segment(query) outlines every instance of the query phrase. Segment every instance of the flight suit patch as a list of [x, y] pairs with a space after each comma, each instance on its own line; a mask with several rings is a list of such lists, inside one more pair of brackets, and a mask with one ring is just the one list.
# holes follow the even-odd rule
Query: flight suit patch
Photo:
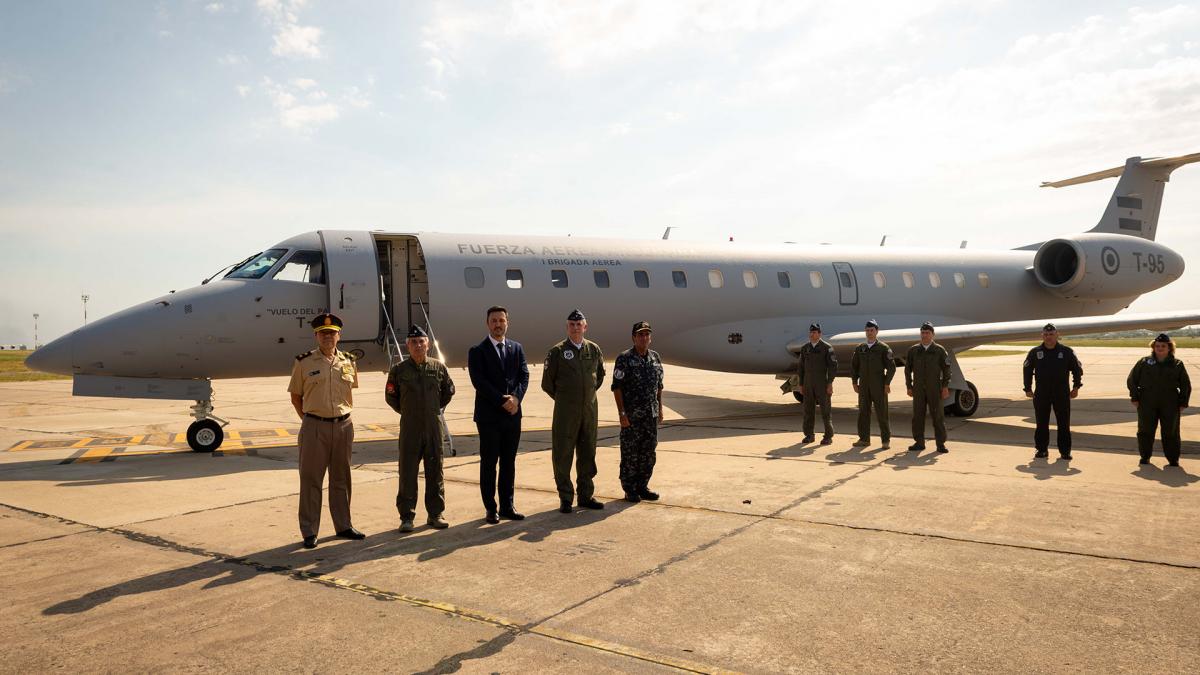
[[1044, 358], [1044, 352], [1040, 351], [1038, 351], [1037, 354], [1037, 359], [1041, 360], [1042, 359]]
[[563, 358], [566, 360], [572, 360], [575, 355], [573, 351], [567, 350], [563, 350]]

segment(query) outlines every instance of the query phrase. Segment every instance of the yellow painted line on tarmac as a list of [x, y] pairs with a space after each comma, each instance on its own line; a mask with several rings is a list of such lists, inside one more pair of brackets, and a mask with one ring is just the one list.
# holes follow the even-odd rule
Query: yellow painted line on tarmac
[[68, 447], [71, 448], [81, 448], [87, 446], [91, 442], [97, 439], [91, 438], [83, 438], [76, 441]]
[[90, 448], [80, 456], [74, 459], [74, 463], [81, 463], [96, 462], [100, 461], [113, 452], [113, 447], [98, 447], [96, 448]]
[[286, 429], [279, 428], [274, 430], [277, 436], [284, 437], [289, 437], [291, 436], [290, 432]]
[[16, 451], [21, 451], [26, 449], [35, 441], [29, 440], [24, 440], [26, 441], [21, 441], [9, 448], [9, 452]]
[[235, 430], [231, 430], [227, 432], [228, 439], [233, 440], [241, 440], [241, 433]]

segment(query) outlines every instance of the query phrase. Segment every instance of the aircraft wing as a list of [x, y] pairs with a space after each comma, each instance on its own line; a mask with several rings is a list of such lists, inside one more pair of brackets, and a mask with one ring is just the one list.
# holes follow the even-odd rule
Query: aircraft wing
[[[1060, 336], [1131, 330], [1144, 328], [1159, 331], [1177, 329], [1200, 322], [1200, 309], [1181, 312], [1159, 313], [1133, 313], [1105, 316], [1058, 318], [937, 326], [935, 340], [950, 350], [956, 352], [975, 346], [1003, 341], [1040, 340], [1042, 327], [1049, 321], [1055, 324]], [[880, 330], [879, 338], [889, 344], [897, 355], [901, 355], [911, 346], [919, 341], [919, 327]], [[825, 339], [840, 352], [851, 348], [865, 340], [862, 330], [849, 333], [840, 333]], [[788, 349], [795, 353], [808, 340], [800, 339], [789, 344]]]

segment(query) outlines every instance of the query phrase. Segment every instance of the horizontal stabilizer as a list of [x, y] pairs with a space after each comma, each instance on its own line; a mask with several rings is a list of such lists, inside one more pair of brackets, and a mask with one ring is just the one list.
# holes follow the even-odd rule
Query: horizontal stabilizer
[[[1137, 162], [1137, 166], [1149, 169], [1156, 169], [1167, 174], [1181, 166], [1200, 161], [1200, 152], [1169, 158], [1155, 158], [1143, 159]], [[1128, 165], [1123, 165], [1118, 167], [1058, 181], [1043, 182], [1040, 187], [1049, 187], [1060, 188], [1120, 176], [1124, 173]]]
[[[1065, 336], [1142, 329], [1161, 331], [1177, 329], [1200, 322], [1200, 310], [1168, 313], [1134, 313], [1105, 316], [1059, 318], [938, 326], [934, 340], [955, 352], [979, 345], [1005, 341], [1040, 340], [1042, 327], [1049, 322], [1054, 323], [1060, 336]], [[881, 330], [878, 337], [889, 344], [895, 353], [902, 354], [921, 339], [919, 327]], [[840, 352], [850, 349], [864, 340], [862, 331], [834, 335], [825, 339]], [[788, 344], [789, 351], [796, 353], [808, 339], [799, 339]]]

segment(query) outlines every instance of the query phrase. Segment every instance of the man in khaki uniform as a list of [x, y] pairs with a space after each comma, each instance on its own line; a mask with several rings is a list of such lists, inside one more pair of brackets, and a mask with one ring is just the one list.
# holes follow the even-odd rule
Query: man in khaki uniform
[[442, 454], [442, 430], [440, 414], [456, 391], [445, 364], [427, 356], [429, 342], [425, 330], [415, 325], [408, 331], [406, 342], [409, 358], [390, 369], [385, 387], [385, 400], [401, 417], [399, 437], [399, 486], [396, 503], [401, 519], [400, 532], [412, 532], [418, 493], [418, 470], [423, 463], [425, 475], [425, 503], [428, 525], [435, 529], [444, 529], [449, 525], [442, 515], [445, 509]]
[[873, 319], [866, 322], [865, 327], [866, 342], [859, 344], [852, 355], [851, 368], [851, 379], [854, 390], [858, 395], [859, 412], [858, 417], [858, 439], [854, 444], [857, 448], [870, 446], [870, 426], [871, 406], [874, 405], [883, 449], [890, 449], [890, 430], [888, 396], [896, 368], [893, 353], [888, 344], [877, 339], [879, 330], [878, 323]]
[[803, 443], [810, 443], [814, 441], [816, 406], [820, 407], [824, 428], [824, 434], [820, 445], [830, 445], [833, 441], [834, 431], [831, 415], [831, 396], [837, 369], [837, 361], [835, 353], [830, 344], [822, 339], [822, 331], [819, 323], [812, 323], [809, 330], [810, 342], [805, 344], [800, 348], [798, 362], [799, 390], [803, 397]]
[[570, 475], [573, 454], [575, 460], [579, 507], [602, 510], [603, 504], [594, 499], [594, 477], [597, 471], [595, 459], [598, 416], [596, 392], [602, 384], [605, 376], [602, 351], [597, 344], [584, 338], [587, 327], [586, 317], [576, 308], [567, 317], [567, 338], [550, 348], [546, 358], [541, 387], [554, 401], [552, 429], [552, 461], [556, 485], [560, 499], [560, 513], [571, 513], [576, 490], [572, 486]]
[[300, 487], [298, 517], [304, 548], [315, 548], [319, 528], [322, 503], [322, 487], [327, 469], [329, 474], [329, 509], [338, 537], [349, 539], [362, 539], [366, 536], [352, 526], [350, 514], [351, 486], [350, 462], [354, 432], [350, 416], [352, 408], [352, 389], [358, 387], [358, 375], [353, 355], [336, 350], [343, 322], [339, 317], [328, 313], [317, 316], [312, 321], [318, 348], [297, 356], [288, 388], [293, 406], [302, 421], [299, 437], [299, 461]]
[[908, 396], [913, 397], [912, 431], [914, 442], [908, 449], [912, 451], [924, 451], [925, 412], [929, 411], [934, 429], [937, 453], [947, 453], [948, 449], [945, 444], [947, 436], [942, 401], [949, 396], [948, 386], [951, 378], [950, 357], [944, 347], [934, 341], [934, 326], [926, 321], [920, 328], [920, 342], [909, 349], [905, 361], [905, 377]]

